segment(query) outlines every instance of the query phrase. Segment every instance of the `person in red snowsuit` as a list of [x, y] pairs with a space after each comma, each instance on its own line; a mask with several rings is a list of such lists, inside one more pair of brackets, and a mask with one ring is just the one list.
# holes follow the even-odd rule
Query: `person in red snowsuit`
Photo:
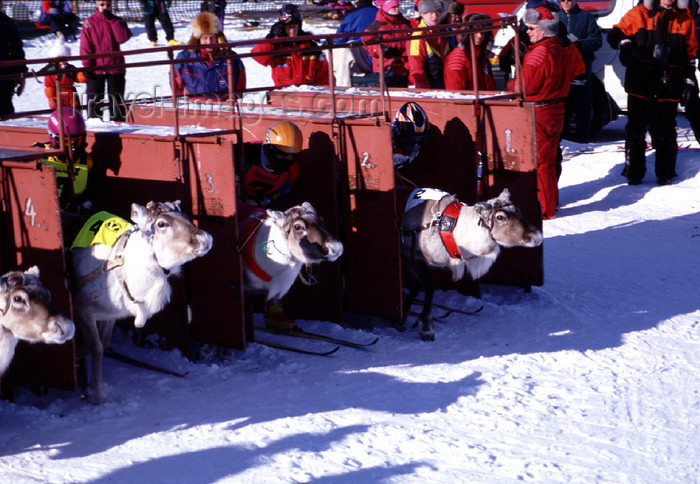
[[[534, 9], [527, 9], [523, 18], [531, 44], [526, 51], [523, 61], [523, 74], [525, 86], [525, 100], [536, 104], [535, 114], [537, 155], [538, 197], [541, 206], [543, 219], [550, 219], [554, 216], [558, 199], [558, 190], [555, 163], [560, 136], [563, 128], [565, 109], [564, 101], [569, 91], [572, 72], [567, 54], [557, 37], [559, 22], [546, 7], [538, 7]], [[516, 80], [509, 80], [509, 89], [514, 90]]]
[[[471, 62], [470, 39], [474, 41], [478, 66], [477, 67], [477, 82], [480, 90], [496, 90], [495, 81], [488, 55], [492, 55], [490, 48], [493, 44], [493, 34], [489, 31], [461, 35], [459, 43], [448, 55], [445, 61], [444, 76], [446, 90], [465, 90], [474, 88], [473, 73]], [[464, 21], [476, 21], [490, 19], [486, 14], [474, 14], [466, 17]]]
[[280, 20], [273, 25], [265, 39], [289, 39], [288, 42], [276, 43], [261, 42], [252, 49], [251, 53], [267, 53], [267, 55], [253, 57], [259, 64], [272, 67], [272, 79], [275, 86], [284, 86], [308, 84], [313, 85], [328, 85], [329, 81], [328, 65], [320, 50], [313, 52], [276, 53], [278, 51], [296, 48], [314, 47], [316, 44], [310, 41], [296, 41], [295, 37], [310, 35], [309, 33], [302, 30], [302, 14], [294, 4], [287, 4], [280, 10]]

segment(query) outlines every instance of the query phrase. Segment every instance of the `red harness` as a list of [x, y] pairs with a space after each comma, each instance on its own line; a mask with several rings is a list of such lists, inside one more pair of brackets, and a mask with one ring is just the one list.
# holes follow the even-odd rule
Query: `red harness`
[[271, 281], [271, 276], [264, 271], [259, 265], [256, 260], [254, 251], [255, 245], [254, 241], [256, 232], [267, 218], [267, 211], [259, 209], [250, 214], [244, 223], [240, 231], [240, 238], [243, 242], [243, 246], [239, 249], [244, 264], [252, 273], [265, 282]]
[[457, 259], [461, 258], [461, 253], [455, 240], [453, 232], [458, 218], [460, 214], [460, 210], [461, 204], [457, 201], [452, 201], [443, 211], [439, 221], [439, 235], [450, 257]]

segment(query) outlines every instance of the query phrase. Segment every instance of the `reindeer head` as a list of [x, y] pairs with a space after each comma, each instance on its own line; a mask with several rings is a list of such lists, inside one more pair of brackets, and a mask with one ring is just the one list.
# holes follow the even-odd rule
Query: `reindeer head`
[[34, 342], [40, 342], [61, 344], [73, 337], [75, 330], [74, 323], [61, 314], [51, 301], [50, 295], [42, 285], [39, 279], [39, 269], [34, 266], [24, 272], [16, 271], [9, 272], [0, 278], [0, 325], [10, 332], [18, 339]]
[[510, 193], [508, 189], [504, 189], [498, 197], [491, 199], [486, 202], [479, 202], [474, 206], [479, 215], [481, 222], [489, 231], [494, 241], [502, 247], [512, 247], [516, 246], [533, 247], [538, 246], [542, 243], [543, 237], [542, 232], [535, 227], [521, 215], [520, 210], [510, 201]]
[[213, 240], [211, 235], [195, 226], [190, 221], [180, 210], [180, 200], [173, 202], [160, 203], [150, 202], [144, 207], [137, 204], [132, 204], [131, 219], [144, 233], [150, 240], [154, 253], [159, 265], [164, 269], [172, 271], [189, 261], [204, 255], [211, 249]]
[[332, 236], [325, 228], [323, 220], [317, 213], [311, 203], [305, 202], [303, 204], [293, 207], [283, 213], [268, 210], [268, 216], [272, 217], [285, 234], [287, 239], [289, 252], [294, 259], [303, 263], [316, 263], [326, 261], [332, 262], [338, 259], [343, 253], [343, 244]]

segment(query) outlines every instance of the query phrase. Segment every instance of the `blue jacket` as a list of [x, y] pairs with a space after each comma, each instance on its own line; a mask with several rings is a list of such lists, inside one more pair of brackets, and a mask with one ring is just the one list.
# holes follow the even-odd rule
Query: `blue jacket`
[[[337, 33], [344, 33], [363, 32], [372, 24], [376, 17], [377, 8], [372, 6], [368, 6], [354, 10], [345, 16], [345, 17], [341, 22], [336, 32]], [[348, 39], [338, 39], [334, 41], [339, 44], [350, 41], [362, 41], [361, 37], [351, 37]]]
[[[228, 81], [227, 60], [214, 58], [212, 62], [208, 64], [202, 60], [190, 63], [176, 65], [178, 79], [177, 80], [178, 84], [186, 90], [188, 94], [195, 95], [209, 93], [228, 93]], [[244, 80], [245, 73], [243, 64], [239, 58], [233, 61], [233, 75], [234, 89], [239, 88], [239, 82]], [[199, 50], [183, 50], [177, 55], [177, 59], [189, 59], [200, 58]]]
[[595, 17], [577, 5], [568, 14], [562, 10], [558, 11], [559, 20], [566, 26], [568, 34], [573, 34], [576, 38], [573, 42], [578, 48], [586, 66], [590, 66], [595, 56], [595, 52], [601, 48], [603, 40], [601, 30], [596, 21]]

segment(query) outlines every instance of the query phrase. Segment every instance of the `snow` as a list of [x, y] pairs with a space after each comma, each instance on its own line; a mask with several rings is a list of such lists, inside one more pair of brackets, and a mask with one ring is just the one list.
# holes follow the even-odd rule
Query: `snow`
[[[91, 406], [76, 393], [52, 389], [40, 397], [20, 386], [14, 403], [0, 400], [0, 482], [13, 483], [254, 483], [305, 482], [341, 483], [572, 482], [639, 483], [700, 482], [700, 315], [698, 289], [700, 281], [700, 179], [697, 144], [684, 118], [679, 117], [679, 143], [690, 148], [679, 150], [676, 183], [661, 187], [655, 184], [651, 154], [645, 184], [632, 187], [619, 175], [623, 162], [624, 117], [606, 128], [597, 142], [584, 146], [567, 142], [557, 217], [544, 222], [545, 284], [530, 291], [486, 285], [481, 302], [451, 291], [437, 293], [437, 303], [467, 311], [484, 306], [477, 315], [452, 314], [436, 323], [436, 342], [423, 343], [415, 330], [399, 333], [378, 317], [370, 330], [349, 329], [321, 321], [300, 321], [304, 328], [359, 341], [380, 340], [365, 350], [343, 348], [327, 358], [299, 355], [253, 344], [245, 351], [209, 351], [201, 361], [192, 363], [175, 350], [147, 349], [133, 345], [130, 334], [116, 332], [112, 346], [123, 353], [188, 375], [180, 379], [106, 359], [103, 368], [111, 399], [102, 406]], [[20, 109], [42, 109], [46, 103], [40, 88], [31, 85], [16, 105]], [[270, 73], [247, 59], [249, 85], [267, 85]], [[37, 59], [48, 44], [44, 38], [26, 42], [28, 55]], [[158, 82], [142, 70], [127, 82], [142, 87]], [[129, 49], [143, 48], [147, 41], [143, 32], [125, 46]], [[185, 39], [187, 27], [178, 26], [178, 38]]]

